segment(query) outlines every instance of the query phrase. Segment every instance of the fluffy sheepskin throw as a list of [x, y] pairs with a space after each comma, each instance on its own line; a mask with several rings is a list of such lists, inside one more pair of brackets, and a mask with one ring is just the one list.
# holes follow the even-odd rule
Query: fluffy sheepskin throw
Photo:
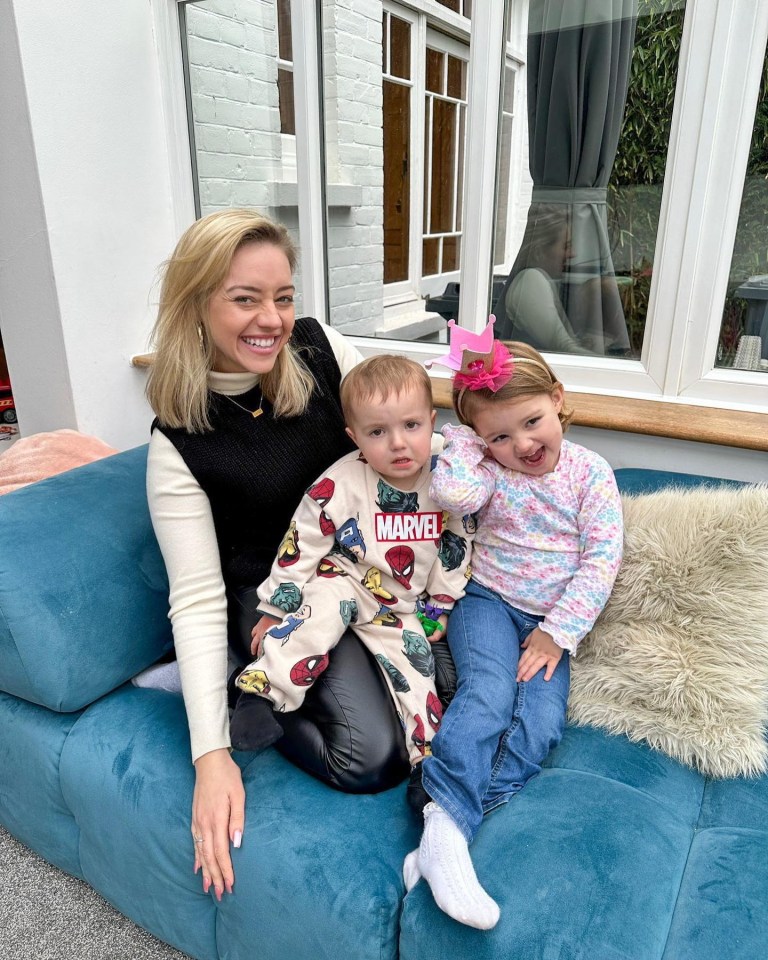
[[768, 485], [755, 487], [670, 490], [639, 496], [624, 496], [625, 556], [610, 600], [573, 661], [568, 717], [573, 723], [594, 725], [641, 740], [708, 775], [718, 777], [761, 774], [768, 766], [766, 730], [768, 723]]

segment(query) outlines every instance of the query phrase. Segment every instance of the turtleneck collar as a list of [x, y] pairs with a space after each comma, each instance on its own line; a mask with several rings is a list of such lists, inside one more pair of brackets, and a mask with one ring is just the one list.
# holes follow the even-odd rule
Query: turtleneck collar
[[247, 372], [237, 373], [224, 373], [211, 370], [208, 376], [208, 383], [211, 390], [217, 393], [234, 396], [249, 392], [259, 381], [259, 374]]

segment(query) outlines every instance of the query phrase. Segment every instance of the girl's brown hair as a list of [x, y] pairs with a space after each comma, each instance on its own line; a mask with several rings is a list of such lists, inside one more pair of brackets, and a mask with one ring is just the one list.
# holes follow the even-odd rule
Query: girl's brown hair
[[[467, 388], [453, 387], [452, 399], [454, 409], [461, 423], [472, 426], [477, 412], [482, 408], [492, 404], [508, 402], [519, 398], [543, 394], [552, 395], [556, 388], [563, 386], [541, 355], [532, 347], [522, 342], [514, 341], [503, 341], [509, 350], [513, 360], [518, 357], [530, 362], [522, 362], [514, 364], [514, 372], [510, 380], [494, 393], [488, 387], [473, 391]], [[573, 413], [563, 405], [558, 415], [564, 432], [572, 420]]]
[[[204, 432], [211, 429], [208, 411], [208, 375], [214, 362], [215, 348], [208, 331], [208, 309], [211, 297], [226, 279], [238, 248], [250, 243], [276, 246], [284, 252], [293, 273], [297, 264], [297, 250], [285, 227], [252, 210], [229, 209], [211, 214], [193, 223], [182, 236], [170, 258], [164, 266], [158, 314], [152, 333], [155, 354], [146, 389], [148, 400], [161, 423], [167, 427], [185, 428], [190, 432]], [[263, 394], [273, 405], [276, 416], [296, 416], [305, 411], [316, 382], [289, 342], [281, 350], [271, 371], [263, 376], [260, 382]]]

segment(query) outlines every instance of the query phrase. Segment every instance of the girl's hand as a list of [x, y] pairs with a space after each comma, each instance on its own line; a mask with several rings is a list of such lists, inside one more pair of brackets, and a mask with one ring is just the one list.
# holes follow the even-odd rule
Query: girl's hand
[[240, 769], [231, 758], [228, 749], [222, 748], [203, 755], [195, 762], [196, 780], [193, 797], [191, 826], [195, 852], [194, 873], [202, 867], [203, 889], [206, 894], [213, 885], [216, 897], [220, 901], [224, 891], [231, 893], [234, 882], [234, 875], [229, 848], [230, 842], [239, 848], [244, 828], [244, 814], [245, 794]]
[[255, 657], [259, 655], [261, 645], [264, 635], [269, 628], [281, 622], [280, 620], [266, 614], [261, 617], [252, 630], [251, 654]]
[[545, 668], [544, 680], [549, 682], [564, 652], [563, 648], [559, 647], [548, 633], [544, 632], [540, 627], [536, 627], [528, 636], [522, 645], [524, 652], [518, 662], [517, 682], [524, 682], [533, 678], [540, 669]]

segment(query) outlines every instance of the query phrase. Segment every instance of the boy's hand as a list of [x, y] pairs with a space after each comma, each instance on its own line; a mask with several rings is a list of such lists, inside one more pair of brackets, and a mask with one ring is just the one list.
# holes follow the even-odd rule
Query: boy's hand
[[564, 652], [563, 648], [559, 647], [548, 633], [544, 632], [540, 627], [536, 627], [528, 636], [522, 645], [525, 651], [521, 656], [518, 663], [517, 682], [524, 682], [533, 678], [540, 669], [545, 668], [544, 680], [549, 682]]
[[428, 639], [430, 643], [434, 643], [438, 641], [446, 639], [447, 632], [448, 616], [447, 614], [441, 614], [436, 621], [439, 625], [439, 629], [436, 629]]
[[280, 620], [265, 614], [259, 620], [252, 630], [251, 654], [255, 657], [259, 655], [261, 645], [264, 635], [269, 628], [281, 622]]

